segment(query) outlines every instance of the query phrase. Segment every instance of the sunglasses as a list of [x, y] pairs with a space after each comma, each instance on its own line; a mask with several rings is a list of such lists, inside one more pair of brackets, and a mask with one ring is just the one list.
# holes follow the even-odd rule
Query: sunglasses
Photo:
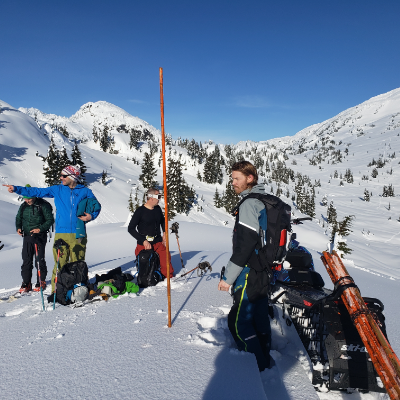
[[147, 197], [150, 198], [161, 199], [162, 197], [162, 195], [160, 194], [156, 195], [158, 194], [148, 194]]
[[70, 176], [71, 175], [65, 175], [61, 174], [60, 177], [65, 179], [66, 178]]

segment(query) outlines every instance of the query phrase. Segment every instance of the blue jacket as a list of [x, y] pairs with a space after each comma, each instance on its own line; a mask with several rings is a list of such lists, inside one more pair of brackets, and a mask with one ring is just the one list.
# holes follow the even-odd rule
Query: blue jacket
[[[77, 216], [82, 216], [85, 212], [92, 215], [94, 213], [99, 213], [101, 209], [101, 204], [96, 200], [98, 199], [94, 198], [87, 198], [81, 201], [78, 206], [77, 212]], [[76, 237], [77, 239], [81, 238], [86, 237], [86, 223], [78, 218], [77, 220]]]
[[[77, 211], [79, 203], [86, 198], [92, 198], [96, 199], [91, 190], [83, 185], [79, 184], [72, 190], [67, 186], [61, 184], [43, 188], [14, 186], [14, 192], [23, 196], [43, 198], [54, 198], [56, 209], [56, 216], [55, 229], [56, 233], [76, 233], [77, 221]], [[100, 211], [90, 213], [93, 220], [99, 215]]]

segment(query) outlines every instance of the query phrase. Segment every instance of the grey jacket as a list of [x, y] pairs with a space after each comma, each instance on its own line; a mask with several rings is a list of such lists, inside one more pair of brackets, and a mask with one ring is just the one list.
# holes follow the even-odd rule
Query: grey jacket
[[[242, 271], [256, 247], [259, 237], [259, 228], [260, 224], [259, 220], [261, 213], [265, 208], [264, 204], [258, 199], [251, 198], [241, 203], [239, 210], [239, 218], [234, 227], [234, 234], [233, 253], [226, 267], [224, 277], [224, 281], [231, 285], [233, 284]], [[259, 184], [250, 189], [247, 189], [240, 194], [242, 199], [250, 193], [258, 193], [265, 194], [264, 184]]]

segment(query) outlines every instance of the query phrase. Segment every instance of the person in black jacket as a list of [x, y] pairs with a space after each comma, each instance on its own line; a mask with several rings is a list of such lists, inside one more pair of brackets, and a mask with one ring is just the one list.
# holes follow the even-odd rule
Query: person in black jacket
[[31, 278], [32, 280], [33, 258], [36, 253], [35, 245], [37, 246], [38, 256], [37, 261], [39, 265], [41, 281], [39, 283], [39, 277], [37, 273], [37, 282], [34, 291], [40, 291], [40, 285], [44, 291], [46, 287], [46, 282], [47, 268], [45, 258], [45, 249], [47, 238], [47, 233], [54, 222], [52, 207], [47, 201], [39, 198], [24, 196], [24, 202], [19, 209], [16, 218], [16, 229], [19, 235], [23, 237], [23, 242], [22, 255], [23, 263], [21, 267], [22, 284], [19, 292], [28, 292], [32, 289]]
[[[152, 188], [147, 191], [147, 202], [136, 210], [132, 217], [128, 227], [128, 231], [137, 241], [137, 246], [135, 250], [135, 257], [143, 250], [148, 250], [152, 248], [159, 254], [161, 274], [165, 277], [167, 276], [165, 237], [165, 223], [164, 216], [160, 207], [158, 204], [162, 196], [158, 190], [154, 188]], [[174, 272], [171, 262], [171, 258], [169, 255], [170, 273], [170, 277], [172, 277]], [[160, 225], [163, 231], [163, 235], [161, 236]]]
[[[266, 232], [267, 215], [264, 204], [256, 198], [249, 198], [240, 205], [236, 219], [233, 235], [233, 250], [232, 255], [226, 267], [224, 275], [218, 285], [218, 291], [231, 291], [234, 302], [228, 316], [228, 327], [239, 350], [254, 353], [260, 372], [271, 367], [270, 349], [271, 345], [271, 329], [268, 314], [268, 297], [259, 295], [258, 282], [253, 279], [252, 268], [252, 262], [257, 251], [257, 246], [260, 240], [260, 232]], [[265, 194], [264, 184], [258, 184], [258, 176], [256, 168], [249, 162], [244, 160], [236, 163], [232, 166], [232, 183], [234, 191], [243, 199], [248, 195], [254, 193]]]

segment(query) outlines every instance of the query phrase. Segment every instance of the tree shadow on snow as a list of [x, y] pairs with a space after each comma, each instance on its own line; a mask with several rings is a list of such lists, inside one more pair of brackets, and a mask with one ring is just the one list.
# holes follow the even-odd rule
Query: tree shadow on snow
[[25, 155], [28, 149], [26, 148], [18, 148], [5, 145], [1, 145], [0, 154], [0, 165], [5, 165], [3, 161], [6, 160], [18, 162], [18, 161], [22, 161], [21, 157]]
[[97, 181], [101, 181], [102, 175], [102, 173], [87, 173], [86, 171], [85, 175], [87, 183], [89, 184], [93, 183]]
[[0, 121], [0, 128], [5, 128], [5, 124], [10, 122], [6, 121]]

